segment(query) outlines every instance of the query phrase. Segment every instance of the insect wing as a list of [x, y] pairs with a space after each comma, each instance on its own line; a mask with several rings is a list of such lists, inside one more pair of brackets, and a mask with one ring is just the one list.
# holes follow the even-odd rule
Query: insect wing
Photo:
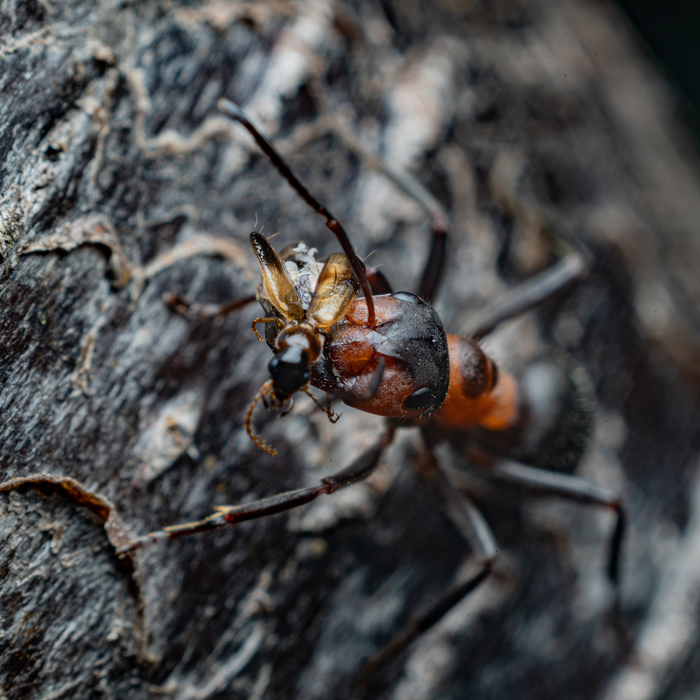
[[344, 317], [348, 307], [358, 294], [360, 287], [347, 257], [341, 253], [336, 253], [328, 257], [320, 274], [317, 282], [315, 292], [307, 313], [307, 318], [321, 328], [328, 328]]
[[258, 296], [261, 302], [266, 301], [288, 321], [302, 321], [304, 315], [301, 301], [295, 289], [292, 281], [282, 261], [276, 251], [260, 233], [253, 232], [250, 237], [252, 246], [262, 268], [263, 281], [258, 290]]

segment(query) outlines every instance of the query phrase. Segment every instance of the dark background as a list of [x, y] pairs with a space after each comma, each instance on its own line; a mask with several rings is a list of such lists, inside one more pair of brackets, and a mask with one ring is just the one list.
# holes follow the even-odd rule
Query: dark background
[[655, 57], [672, 85], [680, 96], [685, 118], [689, 121], [696, 138], [700, 137], [700, 40], [700, 4], [686, 0], [617, 0], [620, 6], [627, 15], [647, 47]]

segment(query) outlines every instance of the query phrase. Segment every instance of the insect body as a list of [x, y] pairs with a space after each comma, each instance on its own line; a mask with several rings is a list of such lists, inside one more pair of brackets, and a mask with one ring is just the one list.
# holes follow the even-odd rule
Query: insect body
[[[430, 455], [435, 444], [447, 440], [480, 467], [488, 479], [543, 495], [555, 496], [612, 510], [617, 515], [608, 564], [609, 579], [616, 585], [625, 516], [618, 494], [570, 475], [581, 454], [590, 418], [582, 382], [571, 368], [559, 361], [535, 361], [516, 376], [499, 369], [478, 346], [478, 340], [503, 321], [530, 309], [580, 277], [585, 269], [579, 255], [571, 254], [476, 317], [468, 336], [448, 335], [429, 301], [434, 297], [445, 260], [446, 219], [441, 215], [433, 215], [431, 251], [417, 296], [406, 292], [391, 293], [388, 283], [374, 270], [365, 270], [341, 225], [309, 193], [274, 149], [233, 103], [220, 101], [222, 111], [245, 127], [291, 186], [318, 213], [322, 215], [344, 249], [321, 264], [303, 243], [286, 248], [279, 255], [264, 237], [255, 231], [250, 238], [264, 276], [256, 294], [266, 315], [252, 324], [266, 323], [266, 340], [274, 354], [268, 365], [270, 376], [253, 399], [246, 421], [248, 433], [262, 449], [275, 452], [252, 431], [252, 414], [258, 401], [286, 412], [291, 410], [294, 393], [316, 387], [354, 407], [390, 419], [382, 437], [351, 464], [317, 484], [242, 505], [218, 507], [216, 513], [200, 521], [172, 527], [135, 539], [120, 552], [128, 553], [147, 544], [214, 529], [288, 510], [367, 478], [374, 471], [399, 426], [419, 426]], [[414, 619], [408, 628], [367, 664], [368, 672], [387, 662], [490, 575], [498, 550], [488, 524], [461, 487], [454, 469], [443, 469], [435, 458], [424, 476], [442, 497], [447, 515], [473, 546], [481, 565], [477, 574], [451, 588], [439, 600]], [[253, 300], [249, 297], [221, 308], [226, 314]], [[337, 418], [329, 404], [324, 409], [331, 421]]]
[[[369, 326], [366, 301], [357, 297], [360, 288], [347, 257], [340, 253], [331, 255], [322, 266], [303, 244], [285, 249], [280, 256], [259, 233], [253, 232], [250, 239], [261, 266], [263, 276], [256, 295], [267, 316], [254, 321], [253, 326], [266, 321], [266, 339], [274, 354], [268, 366], [270, 378], [256, 395], [248, 415], [247, 427], [251, 438], [263, 449], [274, 454], [274, 450], [254, 434], [251, 425], [252, 412], [259, 398], [269, 399], [273, 407], [290, 410], [293, 393], [307, 392], [310, 384], [344, 400], [347, 404], [368, 412], [392, 418], [413, 419], [429, 415], [441, 406], [447, 393], [449, 378], [449, 363], [446, 337], [439, 317], [430, 305], [410, 293], [387, 294], [373, 297], [376, 319], [374, 327]], [[329, 419], [334, 417], [333, 410], [326, 408]]]

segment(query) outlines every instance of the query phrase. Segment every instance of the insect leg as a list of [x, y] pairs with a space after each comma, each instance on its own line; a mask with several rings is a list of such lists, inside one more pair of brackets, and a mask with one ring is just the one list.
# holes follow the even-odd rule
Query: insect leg
[[454, 487], [440, 468], [433, 454], [429, 454], [430, 468], [418, 471], [422, 478], [439, 498], [445, 513], [465, 540], [478, 551], [480, 568], [478, 572], [466, 580], [452, 586], [434, 603], [414, 617], [403, 631], [399, 634], [365, 664], [357, 683], [357, 688], [361, 693], [378, 670], [402, 652], [419, 636], [432, 627], [486, 579], [491, 572], [497, 556], [497, 544], [489, 526], [476, 506], [463, 494]]
[[473, 316], [462, 330], [461, 334], [475, 339], [479, 339], [490, 333], [501, 323], [535, 307], [547, 299], [553, 296], [574, 282], [583, 278], [586, 273], [586, 266], [583, 257], [576, 253], [569, 253], [553, 266], [529, 280], [515, 287], [507, 292]]
[[300, 390], [307, 395], [320, 410], [322, 412], [327, 416], [329, 421], [333, 424], [337, 423], [342, 415], [334, 411], [331, 405], [331, 399], [330, 395], [326, 394], [326, 404], [324, 407], [315, 396], [307, 389]]
[[366, 274], [372, 289], [373, 294], [377, 295], [386, 294], [391, 294], [393, 290], [392, 290], [391, 286], [383, 273], [378, 268], [372, 267], [366, 267]]
[[449, 222], [441, 208], [434, 211], [429, 210], [432, 234], [430, 251], [419, 287], [418, 296], [431, 304], [436, 295], [444, 270], [446, 255], [447, 240], [449, 229]]
[[237, 523], [283, 512], [308, 503], [325, 494], [329, 494], [363, 480], [370, 476], [378, 466], [381, 456], [394, 437], [395, 428], [390, 426], [380, 440], [348, 466], [334, 475], [321, 480], [316, 486], [290, 491], [239, 506], [222, 506], [216, 508], [216, 513], [199, 521], [172, 526], [134, 539], [127, 545], [117, 550], [120, 557], [150, 544], [230, 526]]
[[511, 461], [504, 460], [498, 462], [487, 473], [488, 478], [494, 481], [514, 486], [539, 495], [555, 496], [583, 504], [609, 508], [616, 513], [616, 524], [611, 538], [607, 572], [612, 583], [617, 587], [619, 582], [619, 572], [620, 552], [626, 524], [626, 513], [619, 495], [608, 489], [571, 475], [540, 469]]
[[261, 318], [256, 318], [252, 323], [252, 329], [259, 342], [262, 343], [263, 341], [260, 335], [257, 330], [257, 325], [263, 323], [269, 323], [273, 322], [277, 324], [281, 330], [285, 325], [280, 318], [273, 317], [265, 317]]
[[222, 304], [200, 304], [189, 300], [181, 296], [174, 294], [166, 294], [164, 300], [172, 309], [188, 317], [217, 317], [222, 318], [256, 301], [256, 295], [250, 295]]

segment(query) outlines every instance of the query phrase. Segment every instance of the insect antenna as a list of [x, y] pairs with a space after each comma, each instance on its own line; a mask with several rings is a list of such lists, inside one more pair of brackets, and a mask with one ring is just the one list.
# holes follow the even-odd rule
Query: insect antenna
[[304, 201], [317, 213], [325, 218], [327, 227], [334, 233], [350, 263], [354, 273], [361, 287], [367, 304], [368, 320], [368, 325], [373, 328], [376, 324], [372, 291], [363, 266], [353, 247], [347, 234], [340, 223], [335, 219], [325, 206], [319, 203], [299, 180], [281, 156], [252, 123], [247, 116], [239, 107], [229, 100], [221, 99], [218, 103], [218, 107], [222, 113], [241, 124], [252, 136], [261, 150], [270, 160], [283, 177]]

